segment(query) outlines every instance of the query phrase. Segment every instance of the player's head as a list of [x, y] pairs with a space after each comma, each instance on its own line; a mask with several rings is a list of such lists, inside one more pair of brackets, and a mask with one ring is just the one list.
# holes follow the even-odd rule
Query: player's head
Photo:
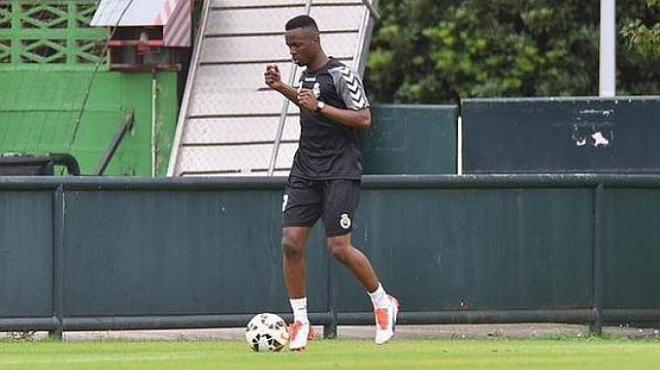
[[306, 15], [302, 15], [293, 18], [288, 21], [285, 26], [285, 37], [286, 43], [289, 48], [292, 59], [297, 64], [303, 66], [309, 65], [316, 57], [321, 50], [319, 31], [316, 23], [314, 19]]

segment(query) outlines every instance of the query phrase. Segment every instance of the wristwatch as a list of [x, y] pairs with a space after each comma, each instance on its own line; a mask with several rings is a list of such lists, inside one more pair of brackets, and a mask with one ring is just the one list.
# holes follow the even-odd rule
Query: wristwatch
[[323, 101], [319, 101], [318, 100], [317, 105], [315, 109], [315, 112], [320, 113], [325, 107], [325, 103]]

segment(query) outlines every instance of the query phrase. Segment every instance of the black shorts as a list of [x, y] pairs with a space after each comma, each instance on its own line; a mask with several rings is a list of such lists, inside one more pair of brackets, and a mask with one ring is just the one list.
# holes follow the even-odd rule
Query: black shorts
[[327, 237], [346, 235], [353, 230], [354, 218], [359, 200], [359, 191], [360, 181], [340, 179], [334, 180], [309, 180], [293, 176], [289, 176], [282, 205], [283, 219], [283, 227], [312, 227], [318, 219], [322, 218]]

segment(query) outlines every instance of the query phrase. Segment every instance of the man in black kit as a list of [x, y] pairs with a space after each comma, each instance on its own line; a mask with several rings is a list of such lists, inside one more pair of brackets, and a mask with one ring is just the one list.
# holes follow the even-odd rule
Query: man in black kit
[[293, 60], [297, 65], [307, 67], [301, 76], [299, 90], [283, 83], [277, 65], [268, 65], [265, 74], [265, 83], [299, 106], [301, 111], [301, 133], [299, 145], [287, 183], [283, 205], [283, 229], [282, 242], [284, 275], [290, 302], [294, 315], [289, 346], [291, 350], [304, 350], [307, 344], [307, 340], [313, 336], [307, 316], [305, 249], [311, 229], [319, 218], [323, 220], [329, 252], [351, 271], [365, 288], [373, 303], [376, 322], [376, 344], [384, 344], [393, 337], [399, 306], [397, 299], [385, 292], [368, 258], [351, 244], [351, 232], [359, 197], [359, 188], [362, 171], [356, 130], [368, 128], [371, 124], [370, 106], [360, 79], [355, 71], [337, 60], [327, 56], [321, 48], [317, 23], [310, 16], [299, 16], [287, 21], [285, 39]]

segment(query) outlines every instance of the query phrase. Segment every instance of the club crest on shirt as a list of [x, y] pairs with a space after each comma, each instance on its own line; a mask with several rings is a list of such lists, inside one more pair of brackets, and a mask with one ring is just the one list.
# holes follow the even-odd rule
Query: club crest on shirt
[[319, 82], [315, 82], [312, 90], [314, 94], [315, 97], [318, 98], [320, 97], [321, 91]]
[[344, 229], [349, 229], [351, 225], [351, 220], [348, 214], [346, 213], [340, 215], [340, 226]]

